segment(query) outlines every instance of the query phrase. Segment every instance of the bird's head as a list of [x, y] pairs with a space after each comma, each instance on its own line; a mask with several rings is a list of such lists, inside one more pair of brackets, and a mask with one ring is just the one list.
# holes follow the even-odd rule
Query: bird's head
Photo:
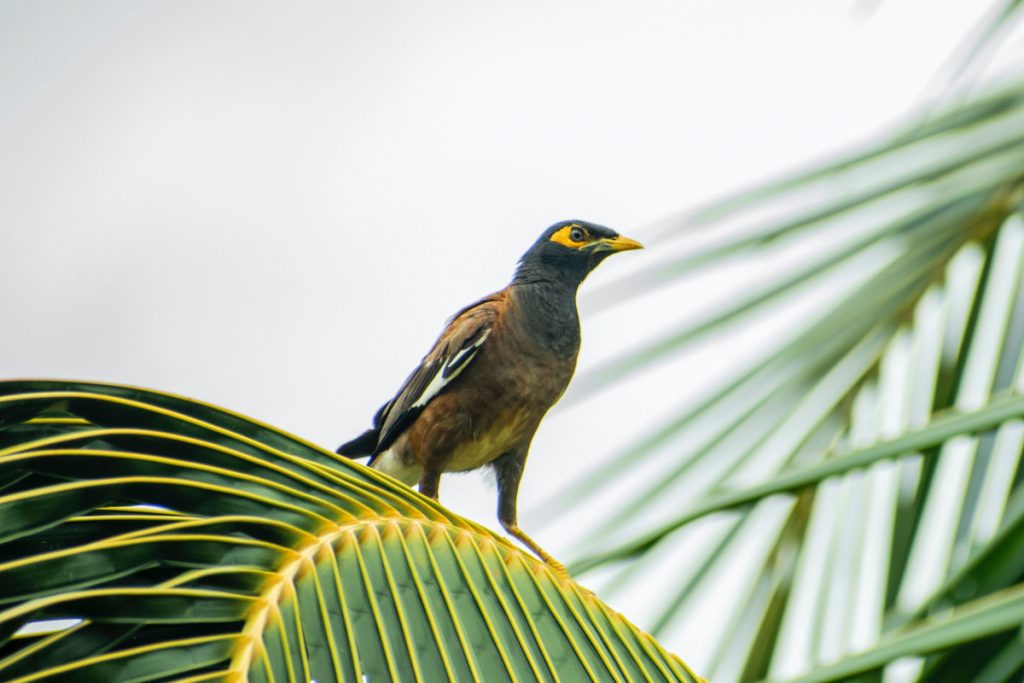
[[643, 248], [639, 242], [623, 236], [606, 227], [579, 220], [570, 220], [557, 223], [548, 228], [521, 258], [514, 282], [549, 281], [564, 282], [577, 287], [589, 273], [607, 257], [618, 252]]

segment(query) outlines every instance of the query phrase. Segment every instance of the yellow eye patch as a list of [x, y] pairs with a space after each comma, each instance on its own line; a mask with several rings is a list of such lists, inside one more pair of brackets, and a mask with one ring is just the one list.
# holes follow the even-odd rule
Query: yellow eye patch
[[[587, 230], [577, 224], [573, 223], [563, 227], [550, 237], [550, 241], [558, 243], [570, 248], [579, 249], [588, 244], [590, 236]], [[576, 240], [572, 239], [574, 231], [583, 238]]]

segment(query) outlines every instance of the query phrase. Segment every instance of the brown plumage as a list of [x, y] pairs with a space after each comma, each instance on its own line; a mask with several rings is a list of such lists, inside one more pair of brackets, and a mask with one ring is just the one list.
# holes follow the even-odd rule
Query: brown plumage
[[639, 244], [606, 228], [581, 221], [567, 221], [550, 227], [524, 256], [510, 285], [455, 314], [433, 347], [395, 395], [375, 416], [373, 428], [337, 449], [348, 457], [372, 456], [368, 464], [411, 485], [418, 483], [421, 493], [437, 499], [441, 473], [466, 471], [490, 465], [496, 473], [498, 488], [498, 518], [504, 528], [552, 566], [564, 573], [564, 568], [517, 527], [516, 498], [530, 443], [544, 415], [563, 393], [574, 372], [580, 339], [579, 323], [575, 300], [577, 288], [587, 274], [612, 252], [641, 248]]

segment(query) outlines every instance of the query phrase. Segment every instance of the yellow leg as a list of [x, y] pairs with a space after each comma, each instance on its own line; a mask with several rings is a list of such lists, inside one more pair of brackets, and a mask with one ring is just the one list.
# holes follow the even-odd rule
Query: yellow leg
[[548, 553], [516, 525], [510, 525], [505, 527], [506, 531], [530, 549], [552, 569], [567, 578], [571, 578], [565, 567]]

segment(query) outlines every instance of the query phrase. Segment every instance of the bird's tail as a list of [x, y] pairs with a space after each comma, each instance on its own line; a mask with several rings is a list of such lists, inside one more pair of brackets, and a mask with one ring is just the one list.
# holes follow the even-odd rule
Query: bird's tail
[[336, 449], [336, 453], [349, 458], [359, 458], [368, 456], [372, 456], [377, 445], [379, 437], [379, 432], [375, 429], [370, 429], [354, 439], [343, 444]]

